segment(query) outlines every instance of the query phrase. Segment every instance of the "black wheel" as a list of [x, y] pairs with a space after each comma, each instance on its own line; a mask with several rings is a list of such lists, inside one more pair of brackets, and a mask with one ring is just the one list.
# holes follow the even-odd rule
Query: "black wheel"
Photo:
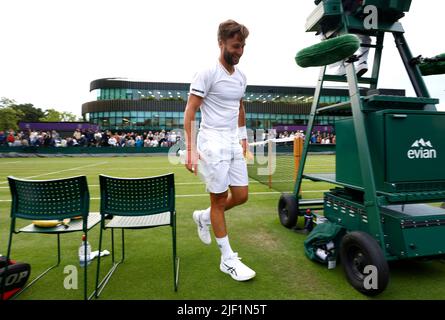
[[379, 294], [385, 290], [389, 281], [389, 266], [377, 241], [367, 233], [358, 231], [348, 233], [343, 237], [340, 248], [340, 258], [347, 278], [349, 282], [355, 289], [364, 294], [370, 296], [374, 296]]
[[296, 226], [298, 218], [298, 201], [294, 195], [290, 194], [282, 194], [279, 200], [278, 207], [278, 213], [281, 224], [287, 228], [291, 228]]

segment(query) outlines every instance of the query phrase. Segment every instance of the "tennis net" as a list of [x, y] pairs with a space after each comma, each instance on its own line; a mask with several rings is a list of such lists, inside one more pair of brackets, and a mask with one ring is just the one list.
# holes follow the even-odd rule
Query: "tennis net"
[[268, 186], [273, 189], [282, 192], [290, 192], [294, 190], [294, 186], [297, 174], [298, 167], [303, 148], [303, 139], [299, 136], [294, 137], [277, 139], [270, 139], [257, 142], [249, 143], [249, 149], [247, 157], [248, 173], [250, 178]]

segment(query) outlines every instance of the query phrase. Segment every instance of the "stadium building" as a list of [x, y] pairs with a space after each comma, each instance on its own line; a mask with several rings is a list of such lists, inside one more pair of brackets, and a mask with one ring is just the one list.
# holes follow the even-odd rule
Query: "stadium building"
[[[190, 83], [143, 82], [119, 78], [96, 79], [90, 83], [90, 92], [93, 100], [82, 104], [82, 114], [85, 120], [93, 124], [99, 125], [102, 130], [123, 131], [171, 130], [183, 128], [184, 111], [189, 93]], [[246, 113], [247, 128], [253, 129], [290, 128], [307, 124], [314, 92], [314, 87], [295, 87], [248, 85], [244, 98]], [[335, 87], [324, 89], [320, 103], [328, 105], [349, 100], [348, 89]], [[334, 124], [336, 117], [320, 116], [316, 124], [325, 126]], [[390, 95], [405, 95], [405, 91], [396, 89], [381, 89], [380, 93]], [[362, 95], [366, 95], [367, 89], [363, 89]], [[200, 118], [199, 112], [197, 118], [198, 122]]]

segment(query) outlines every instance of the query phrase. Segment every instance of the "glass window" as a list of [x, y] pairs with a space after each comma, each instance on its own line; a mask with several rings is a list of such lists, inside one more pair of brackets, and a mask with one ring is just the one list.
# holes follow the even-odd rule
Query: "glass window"
[[152, 127], [153, 129], [158, 128], [159, 128], [159, 119], [160, 118], [156, 117], [152, 119]]
[[108, 127], [110, 123], [109, 124], [109, 119], [107, 118], [101, 118], [100, 121], [100, 125], [104, 127]]
[[126, 89], [125, 98], [131, 100], [133, 99], [133, 91], [130, 89]]

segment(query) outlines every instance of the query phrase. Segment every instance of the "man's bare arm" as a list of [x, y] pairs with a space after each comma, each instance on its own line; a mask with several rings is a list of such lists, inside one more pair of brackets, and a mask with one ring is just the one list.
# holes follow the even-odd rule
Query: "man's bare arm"
[[197, 174], [197, 168], [198, 156], [195, 139], [195, 129], [196, 113], [199, 109], [202, 103], [203, 98], [190, 93], [184, 114], [184, 124], [186, 144], [186, 169]]

